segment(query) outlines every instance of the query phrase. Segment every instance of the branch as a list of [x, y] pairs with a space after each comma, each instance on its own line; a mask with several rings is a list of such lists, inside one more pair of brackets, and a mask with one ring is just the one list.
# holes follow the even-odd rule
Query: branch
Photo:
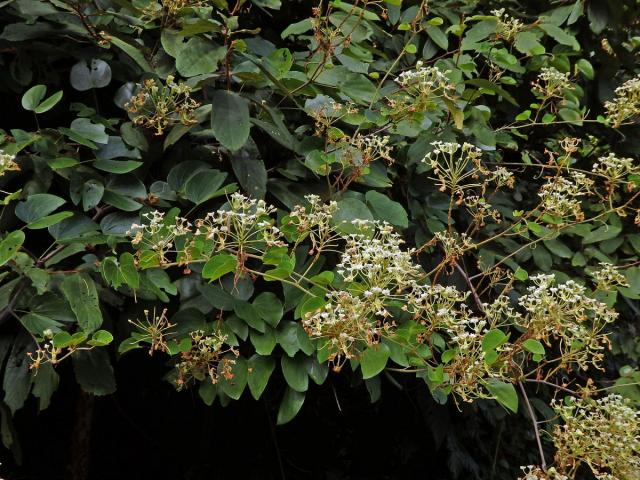
[[541, 459], [541, 466], [542, 470], [546, 472], [547, 468], [546, 462], [542, 445], [538, 424], [537, 418], [529, 400], [523, 385], [521, 381], [518, 381], [518, 384], [525, 401], [526, 406], [533, 425], [540, 457]]

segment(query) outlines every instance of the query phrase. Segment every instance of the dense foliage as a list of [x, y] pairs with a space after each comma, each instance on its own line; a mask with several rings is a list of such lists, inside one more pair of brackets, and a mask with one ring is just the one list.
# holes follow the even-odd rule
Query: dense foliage
[[446, 444], [447, 457], [436, 469], [441, 478], [562, 479], [585, 478], [632, 480], [640, 479], [640, 387], [638, 325], [640, 290], [640, 140], [640, 78], [637, 66], [640, 4], [632, 0], [523, 1], [371, 0], [317, 2], [266, 0], [9, 0], [0, 2], [0, 47], [5, 113], [1, 131], [0, 350], [4, 395], [0, 405], [2, 442], [20, 464], [22, 433], [13, 423], [17, 411], [34, 414], [64, 400], [56, 390], [75, 381], [91, 396], [113, 395], [121, 362], [162, 362], [165, 374], [151, 379], [218, 410], [243, 397], [275, 399], [274, 423], [292, 423], [314, 396], [336, 391], [331, 379], [346, 377], [352, 391], [366, 390], [373, 404], [395, 387], [464, 419], [466, 426], [432, 427], [438, 444]]

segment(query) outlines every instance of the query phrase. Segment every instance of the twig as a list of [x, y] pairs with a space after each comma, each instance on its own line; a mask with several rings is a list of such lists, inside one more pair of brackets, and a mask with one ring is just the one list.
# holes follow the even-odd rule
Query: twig
[[576, 392], [570, 389], [565, 387], [545, 380], [529, 379], [524, 379], [525, 382], [543, 384], [565, 392], [576, 396]]
[[542, 470], [546, 472], [547, 468], [546, 462], [542, 445], [538, 424], [537, 418], [529, 400], [524, 387], [521, 381], [519, 381], [518, 384], [525, 401], [526, 406], [528, 411], [533, 425], [540, 457], [541, 459], [541, 466]]

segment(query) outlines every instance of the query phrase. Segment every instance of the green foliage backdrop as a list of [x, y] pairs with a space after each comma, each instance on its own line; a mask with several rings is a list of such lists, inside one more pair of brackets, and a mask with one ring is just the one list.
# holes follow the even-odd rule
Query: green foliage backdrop
[[[7, 0], [0, 3], [0, 82], [6, 110], [1, 130], [0, 351], [4, 394], [0, 405], [2, 442], [19, 457], [20, 436], [11, 419], [19, 409], [48, 409], [59, 385], [76, 381], [86, 393], [99, 396], [115, 393], [119, 359], [140, 348], [166, 363], [166, 387], [193, 391], [213, 409], [249, 395], [257, 400], [270, 388], [278, 393], [277, 425], [294, 421], [315, 385], [340, 374], [378, 401], [386, 385], [408, 377], [437, 402], [496, 418], [523, 417], [531, 428], [527, 443], [480, 467], [451, 446], [450, 477], [549, 479], [584, 478], [634, 480], [640, 478], [638, 331], [640, 288], [640, 145], [637, 121], [640, 114], [638, 2], [630, 0], [524, 1], [374, 0], [302, 2], [273, 0]], [[73, 375], [59, 374], [70, 361]]]

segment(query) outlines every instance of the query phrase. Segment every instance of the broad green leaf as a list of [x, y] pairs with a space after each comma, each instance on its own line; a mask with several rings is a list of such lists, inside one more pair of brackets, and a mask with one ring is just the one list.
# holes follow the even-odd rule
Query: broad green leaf
[[263, 333], [252, 329], [250, 332], [250, 338], [253, 345], [257, 353], [261, 355], [270, 355], [273, 351], [276, 344], [276, 337], [273, 329], [265, 328]]
[[196, 175], [192, 176], [186, 183], [184, 189], [184, 197], [198, 205], [210, 199], [223, 194], [220, 189], [228, 174], [213, 169], [201, 171]]
[[540, 341], [533, 339], [528, 339], [522, 344], [524, 349], [534, 354], [545, 355], [545, 349], [543, 345]]
[[484, 383], [489, 392], [499, 403], [512, 412], [517, 413], [518, 409], [518, 396], [514, 387], [513, 384], [507, 383], [504, 382], [495, 378], [490, 378]]
[[507, 341], [509, 337], [505, 333], [498, 329], [493, 329], [486, 333], [483, 338], [482, 343], [482, 349], [485, 353], [495, 349]]
[[34, 110], [36, 114], [41, 114], [46, 112], [52, 109], [61, 99], [63, 95], [63, 91], [58, 91], [42, 102], [37, 106]]
[[240, 149], [246, 142], [249, 137], [250, 127], [250, 121], [249, 108], [247, 100], [235, 93], [224, 90], [217, 90], [212, 93], [212, 102], [211, 125], [214, 135], [219, 142], [225, 147], [232, 151]]
[[72, 357], [74, 370], [77, 381], [85, 392], [98, 396], [108, 395], [114, 393], [116, 389], [116, 383], [113, 369], [108, 355], [105, 349], [95, 349], [87, 351], [77, 351]]
[[408, 227], [408, 218], [405, 210], [402, 205], [392, 200], [388, 197], [374, 190], [370, 190], [366, 194], [365, 198], [373, 213], [376, 219], [385, 221], [397, 227], [404, 229]]
[[43, 193], [31, 195], [24, 201], [17, 204], [15, 209], [15, 213], [18, 218], [26, 223], [30, 223], [40, 219], [51, 213], [66, 202], [64, 199], [54, 195]]
[[6, 264], [9, 260], [13, 259], [18, 252], [23, 243], [25, 239], [25, 235], [23, 231], [19, 230], [9, 233], [0, 243], [0, 266]]
[[90, 345], [100, 347], [108, 345], [113, 341], [113, 335], [109, 332], [105, 330], [99, 330], [94, 332], [91, 338], [87, 343]]
[[30, 88], [22, 97], [21, 101], [22, 107], [26, 110], [35, 112], [36, 109], [41, 102], [44, 97], [46, 93], [47, 87], [44, 85], [37, 85]]
[[277, 420], [277, 425], [282, 425], [287, 423], [294, 418], [302, 407], [305, 399], [305, 394], [296, 391], [291, 388], [287, 388], [280, 405]]
[[390, 354], [389, 348], [383, 343], [368, 346], [359, 358], [363, 379], [367, 379], [373, 377], [381, 372], [385, 367]]
[[82, 330], [88, 333], [95, 331], [102, 323], [102, 315], [99, 304], [97, 291], [94, 281], [86, 274], [75, 273], [66, 277], [59, 287], [61, 291], [69, 303]]
[[212, 281], [217, 279], [228, 273], [235, 271], [237, 267], [237, 257], [229, 254], [222, 253], [216, 255], [209, 260], [207, 262], [204, 266], [202, 272], [202, 277], [207, 280]]
[[293, 389], [299, 392], [305, 392], [308, 388], [308, 377], [305, 362], [302, 356], [290, 357], [285, 355], [281, 357], [281, 366], [283, 374], [288, 385]]
[[273, 358], [269, 356], [263, 356], [255, 354], [247, 361], [248, 371], [248, 384], [251, 394], [255, 400], [258, 400], [261, 396], [275, 367], [275, 362]]
[[256, 298], [253, 302], [254, 307], [263, 320], [273, 327], [277, 326], [283, 315], [283, 305], [279, 298], [274, 294], [270, 292], [264, 292], [259, 295]]
[[176, 68], [183, 77], [188, 77], [215, 72], [219, 63], [224, 57], [226, 53], [225, 47], [218, 45], [213, 42], [207, 41], [200, 37], [193, 37], [180, 49], [176, 59]]
[[341, 232], [346, 234], [359, 232], [360, 228], [352, 223], [355, 220], [373, 220], [373, 216], [371, 212], [363, 202], [354, 198], [347, 198], [338, 202], [338, 210], [332, 218], [332, 222]]
[[[248, 380], [248, 363], [246, 359], [242, 357], [228, 356], [227, 359], [235, 362], [232, 366], [231, 373], [233, 377], [228, 379], [221, 375], [220, 378], [219, 385], [224, 393], [235, 400], [239, 399], [247, 384]], [[219, 369], [222, 368], [223, 361], [219, 365]]]

